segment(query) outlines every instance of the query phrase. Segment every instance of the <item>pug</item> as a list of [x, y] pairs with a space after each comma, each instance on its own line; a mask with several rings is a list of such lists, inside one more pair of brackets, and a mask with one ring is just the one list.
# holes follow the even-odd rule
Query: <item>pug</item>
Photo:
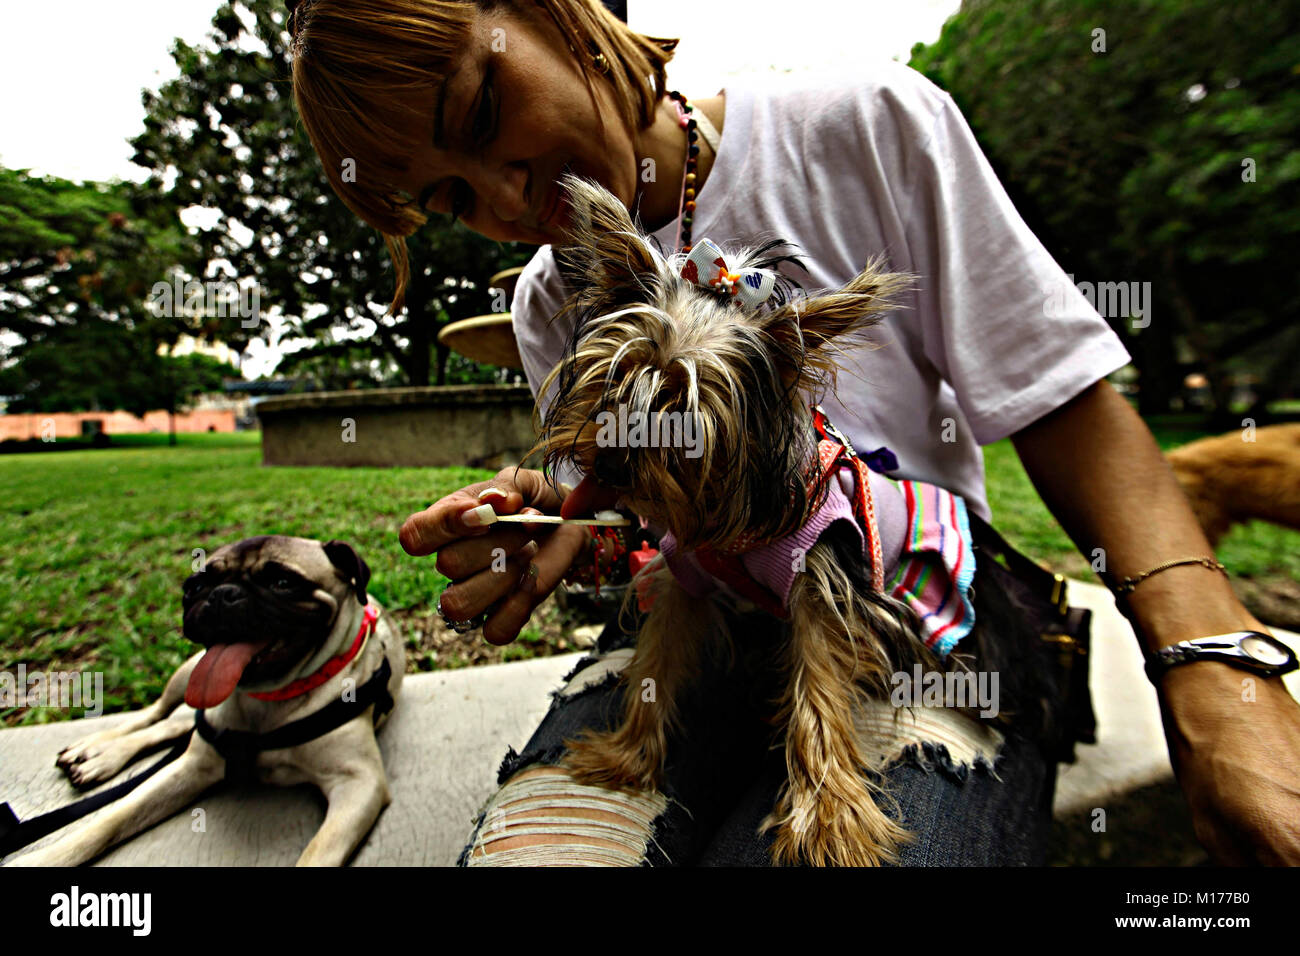
[[[299, 859], [298, 865], [342, 865], [349, 859], [391, 799], [375, 734], [396, 701], [405, 669], [405, 652], [398, 634], [366, 591], [371, 571], [348, 543], [268, 534], [223, 546], [183, 586], [184, 636], [205, 647], [175, 671], [159, 700], [111, 729], [90, 736], [60, 752], [55, 762], [79, 788], [108, 780], [144, 750], [190, 735], [186, 749], [142, 784], [110, 804], [101, 813], [70, 826], [58, 840], [12, 859], [12, 865], [49, 866], [81, 864], [181, 810], [212, 785], [231, 777], [285, 786], [311, 782], [320, 788], [329, 804], [324, 822]], [[182, 701], [196, 710], [173, 713]]]

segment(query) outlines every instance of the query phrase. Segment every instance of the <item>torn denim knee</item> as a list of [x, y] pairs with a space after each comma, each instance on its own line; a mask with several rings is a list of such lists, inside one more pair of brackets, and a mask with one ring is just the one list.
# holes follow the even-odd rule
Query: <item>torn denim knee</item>
[[953, 708], [939, 707], [898, 708], [886, 700], [871, 700], [858, 710], [855, 722], [868, 768], [881, 775], [896, 766], [908, 763], [928, 773], [941, 772], [958, 783], [964, 783], [972, 769], [984, 771], [997, 780], [996, 764], [1005, 742], [1004, 735], [987, 723], [983, 723]]
[[[520, 753], [509, 747], [498, 769], [498, 790], [476, 815], [472, 837], [458, 858], [457, 865], [640, 865], [650, 859], [666, 859], [653, 836], [670, 800], [658, 792], [631, 794], [578, 784], [557, 766], [568, 750], [562, 741], [544, 746], [528, 746]], [[581, 659], [552, 695], [551, 714], [580, 698], [616, 686], [633, 655], [633, 648], [615, 648], [606, 653]], [[559, 841], [489, 852], [491, 844], [507, 838], [526, 835], [550, 835], [584, 838], [588, 841]], [[600, 810], [622, 818], [618, 820], [595, 820], [564, 812], [576, 809]], [[525, 775], [521, 772], [535, 766], [552, 768], [552, 773]]]
[[[620, 648], [599, 656], [582, 658], [563, 679], [563, 686], [551, 692], [551, 712], [563, 707], [575, 699], [587, 694], [611, 689], [617, 685], [634, 652], [631, 648]], [[566, 752], [566, 746], [561, 742], [540, 749], [526, 747], [522, 754], [509, 747], [498, 768], [498, 785], [502, 785], [512, 776], [534, 763], [553, 765], [558, 763]]]
[[569, 700], [590, 690], [604, 688], [617, 682], [631, 661], [636, 651], [632, 648], [619, 648], [597, 657], [582, 658], [564, 679], [564, 686], [552, 692], [551, 697], [554, 704]]
[[[667, 807], [668, 799], [657, 792], [625, 793], [579, 784], [560, 769], [550, 773], [525, 775], [510, 780], [490, 798], [478, 815], [473, 836], [456, 863], [461, 866], [527, 866], [550, 865], [598, 866], [641, 866], [654, 839], [655, 824]], [[492, 844], [526, 835], [546, 838], [531, 845], [516, 845], [494, 849]], [[576, 810], [597, 810], [609, 816], [605, 820], [567, 812]]]

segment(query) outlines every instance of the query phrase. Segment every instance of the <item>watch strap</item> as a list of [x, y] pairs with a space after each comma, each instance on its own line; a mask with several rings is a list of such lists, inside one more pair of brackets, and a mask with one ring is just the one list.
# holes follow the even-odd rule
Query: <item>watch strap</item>
[[[1278, 676], [1296, 670], [1300, 665], [1291, 649], [1271, 635], [1251, 630], [1244, 630], [1182, 641], [1165, 647], [1147, 657], [1146, 672], [1154, 684], [1166, 670], [1180, 664], [1200, 660], [1218, 661], [1265, 676]], [[1255, 637], [1283, 648], [1290, 659], [1280, 664], [1269, 664], [1255, 659], [1241, 649], [1241, 641], [1248, 637]]]

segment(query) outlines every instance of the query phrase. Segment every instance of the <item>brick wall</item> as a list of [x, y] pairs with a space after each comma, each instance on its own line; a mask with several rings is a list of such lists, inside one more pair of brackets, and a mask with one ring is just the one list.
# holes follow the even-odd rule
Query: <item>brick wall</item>
[[[142, 419], [121, 410], [110, 412], [60, 412], [0, 415], [0, 440], [38, 438], [44, 437], [43, 424], [47, 419], [54, 421], [55, 438], [68, 438], [81, 436], [81, 421], [99, 419], [103, 424], [103, 431], [109, 434], [126, 434], [155, 432], [166, 433], [169, 429], [168, 413], [161, 410], [149, 412]], [[206, 432], [210, 429], [220, 432], [233, 432], [235, 428], [235, 411], [230, 409], [204, 409], [176, 415], [176, 432]]]

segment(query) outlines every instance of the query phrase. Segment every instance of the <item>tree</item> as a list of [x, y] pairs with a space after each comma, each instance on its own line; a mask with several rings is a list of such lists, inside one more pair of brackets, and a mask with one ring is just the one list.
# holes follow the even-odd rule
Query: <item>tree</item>
[[[285, 366], [291, 368], [316, 358], [335, 375], [364, 382], [421, 385], [443, 382], [447, 353], [437, 345], [437, 333], [447, 322], [491, 311], [487, 280], [495, 271], [525, 262], [529, 252], [435, 220], [409, 240], [412, 274], [403, 314], [385, 317], [393, 289], [386, 250], [379, 234], [357, 220], [331, 190], [292, 103], [285, 7], [277, 0], [233, 0], [217, 9], [208, 45], [199, 47], [176, 40], [172, 52], [182, 76], [145, 96], [145, 131], [132, 141], [135, 162], [150, 171], [149, 184], [173, 210], [197, 206], [220, 214], [215, 224], [198, 232], [200, 275], [219, 269], [230, 279], [259, 286], [263, 311], [280, 308], [288, 325], [287, 337], [303, 336], [315, 342]], [[246, 334], [270, 336], [265, 320], [250, 332], [230, 321], [217, 330], [233, 346]], [[346, 346], [336, 341], [335, 332], [365, 336]]]
[[221, 391], [226, 379], [239, 378], [238, 368], [200, 353], [191, 352], [180, 356], [156, 356], [161, 360], [155, 364], [160, 374], [153, 379], [152, 390], [142, 386], [134, 393], [136, 404], [121, 406], [141, 418], [149, 409], [163, 408], [169, 412], [169, 444], [176, 445], [175, 418], [177, 412], [185, 410], [197, 396]]
[[1261, 369], [1270, 392], [1283, 395], [1300, 385], [1300, 336], [1295, 328], [1300, 299], [1290, 253], [1300, 233], [1300, 156], [1294, 133], [1300, 122], [1300, 91], [1295, 82], [1295, 65], [1300, 62], [1300, 15], [1295, 4], [1243, 0], [966, 0], [933, 46], [916, 45], [910, 63], [952, 95], [1022, 214], [1061, 264], [1080, 281], [1150, 281], [1154, 303], [1148, 326], [1137, 331], [1121, 316], [1107, 316], [1129, 345], [1141, 374], [1143, 412], [1163, 411], [1178, 385], [1177, 344], [1186, 344], [1209, 375], [1219, 408], [1225, 409], [1225, 377], [1246, 366]]
[[160, 223], [131, 183], [76, 183], [53, 177], [32, 177], [24, 170], [0, 169], [0, 212], [8, 226], [0, 236], [0, 329], [18, 336], [18, 344], [6, 348], [0, 383], [11, 411], [55, 411], [139, 406], [142, 395], [154, 393], [158, 348], [200, 330], [190, 314], [159, 315], [145, 307], [151, 281], [163, 278], [176, 261], [185, 258], [186, 235], [175, 220]]

